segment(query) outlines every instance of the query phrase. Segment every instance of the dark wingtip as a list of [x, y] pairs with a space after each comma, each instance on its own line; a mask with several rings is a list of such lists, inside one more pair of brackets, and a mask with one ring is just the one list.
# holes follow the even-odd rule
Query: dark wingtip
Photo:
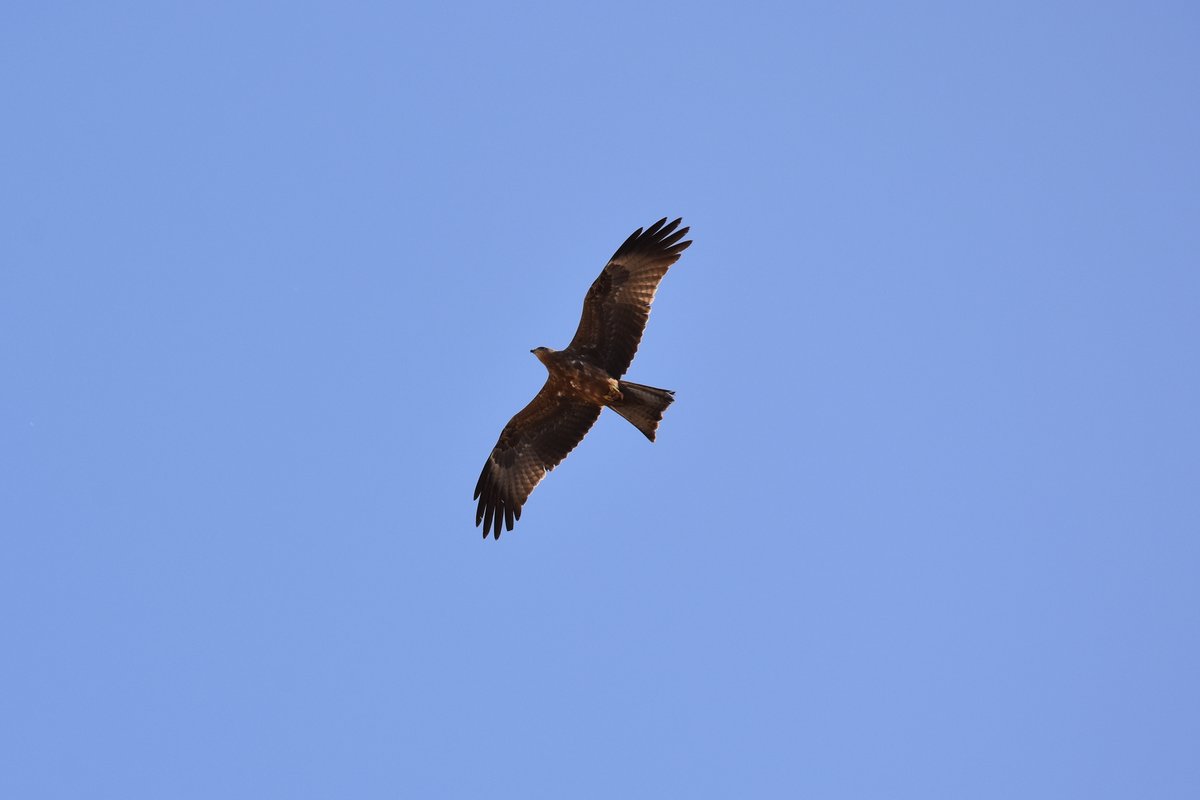
[[611, 258], [618, 258], [630, 252], [635, 248], [658, 252], [677, 257], [691, 242], [678, 241], [689, 232], [690, 228], [686, 227], [676, 230], [682, 222], [682, 217], [676, 218], [668, 224], [666, 216], [644, 229], [639, 227], [625, 240]]
[[648, 237], [658, 234], [663, 225], [667, 222], [667, 217], [664, 217], [656, 222], [648, 228], [646, 229], [645, 234]]

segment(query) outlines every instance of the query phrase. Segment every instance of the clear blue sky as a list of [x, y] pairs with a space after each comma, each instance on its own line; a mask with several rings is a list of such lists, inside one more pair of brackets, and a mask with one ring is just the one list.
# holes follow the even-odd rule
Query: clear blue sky
[[[401, 3], [116, 3], [10, 4], [0, 16], [0, 642], [0, 795], [10, 798], [518, 797], [1197, 798], [1200, 787], [1200, 14], [1193, 3], [650, 4], [413, 6]], [[473, 483], [501, 427], [545, 379], [529, 348], [568, 342], [587, 286], [624, 236], [664, 215], [683, 216], [696, 242], [665, 280], [630, 378], [678, 391], [655, 446], [607, 411], [581, 447], [536, 490], [515, 532], [484, 542], [474, 524]]]

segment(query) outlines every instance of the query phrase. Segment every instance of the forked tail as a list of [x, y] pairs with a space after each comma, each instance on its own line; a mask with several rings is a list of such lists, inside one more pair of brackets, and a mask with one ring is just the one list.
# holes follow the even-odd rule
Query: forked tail
[[623, 396], [621, 400], [610, 402], [607, 406], [629, 421], [651, 441], [655, 441], [655, 433], [666, 409], [674, 400], [672, 391], [619, 380], [619, 388]]

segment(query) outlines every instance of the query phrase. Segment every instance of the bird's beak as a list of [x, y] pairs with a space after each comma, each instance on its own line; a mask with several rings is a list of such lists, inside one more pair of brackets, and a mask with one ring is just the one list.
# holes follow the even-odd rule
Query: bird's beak
[[536, 349], [531, 349], [529, 352], [532, 354], [534, 354], [536, 351]]

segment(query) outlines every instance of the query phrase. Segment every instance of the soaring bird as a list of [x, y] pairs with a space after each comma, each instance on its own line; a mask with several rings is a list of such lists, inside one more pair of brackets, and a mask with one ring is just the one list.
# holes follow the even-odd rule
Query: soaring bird
[[644, 230], [639, 228], [617, 249], [587, 292], [580, 322], [571, 343], [562, 351], [540, 346], [531, 351], [548, 370], [548, 379], [532, 401], [507, 422], [485, 463], [473, 495], [478, 501], [476, 520], [486, 538], [491, 531], [498, 540], [502, 526], [511, 531], [527, 499], [537, 484], [579, 444], [606, 406], [622, 416], [653, 442], [664, 412], [674, 399], [672, 391], [621, 380], [638, 349], [659, 282], [692, 241], [683, 239], [689, 228], [679, 228], [681, 218], [668, 223], [665, 217]]

